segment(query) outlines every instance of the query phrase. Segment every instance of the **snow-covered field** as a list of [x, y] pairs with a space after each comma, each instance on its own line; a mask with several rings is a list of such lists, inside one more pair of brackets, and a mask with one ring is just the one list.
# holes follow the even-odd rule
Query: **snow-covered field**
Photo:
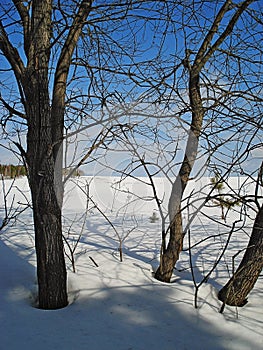
[[[261, 275], [244, 308], [226, 307], [223, 314], [218, 313], [222, 304], [217, 300], [217, 292], [229, 278], [234, 262], [236, 268], [243, 252], [233, 260], [233, 256], [245, 247], [251, 230], [251, 220], [240, 221], [239, 208], [228, 213], [226, 225], [220, 218], [220, 209], [216, 207], [206, 208], [196, 216], [190, 227], [190, 245], [204, 240], [192, 249], [192, 261], [195, 281], [198, 285], [214, 265], [221, 253], [233, 223], [236, 222], [227, 252], [207, 281], [200, 286], [197, 299], [198, 309], [194, 308], [194, 284], [189, 264], [188, 242], [187, 238], [171, 284], [161, 283], [153, 278], [153, 271], [158, 265], [160, 242], [161, 222], [155, 202], [151, 201], [152, 189], [142, 181], [136, 182], [128, 179], [119, 187], [117, 178], [95, 178], [83, 177], [67, 183], [63, 215], [65, 236], [71, 249], [75, 248], [76, 273], [72, 273], [72, 264], [67, 257], [68, 275], [68, 285], [70, 304], [67, 308], [54, 311], [43, 311], [34, 307], [36, 290], [34, 241], [31, 210], [27, 209], [14, 221], [4, 228], [0, 234], [0, 327], [1, 333], [0, 348], [4, 350], [38, 349], [93, 350], [150, 350], [213, 349], [258, 350], [263, 348], [263, 314], [262, 295], [263, 279]], [[8, 194], [8, 206], [23, 208], [27, 198], [30, 198], [26, 178], [15, 180], [13, 189]], [[209, 179], [191, 182], [188, 193], [194, 192], [196, 199], [189, 212], [185, 211], [184, 216], [185, 222], [202, 202], [202, 197], [209, 189]], [[155, 184], [166, 208], [171, 185], [165, 180], [157, 177]], [[0, 186], [0, 218], [4, 216], [3, 191]], [[119, 259], [119, 246], [121, 240], [123, 248], [123, 263]], [[156, 222], [150, 222], [154, 211], [159, 218]], [[88, 189], [91, 199], [88, 203], [85, 193]], [[6, 179], [6, 192], [12, 181]], [[237, 186], [236, 179], [231, 181]], [[207, 189], [201, 191], [205, 184]], [[249, 210], [252, 219], [254, 214]]]

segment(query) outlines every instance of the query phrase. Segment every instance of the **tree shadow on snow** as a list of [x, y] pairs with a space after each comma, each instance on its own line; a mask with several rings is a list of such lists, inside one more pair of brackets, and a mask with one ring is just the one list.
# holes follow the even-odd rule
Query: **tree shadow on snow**
[[[80, 344], [86, 344], [85, 348], [105, 350], [131, 349], [136, 350], [143, 350], [147, 349], [156, 350], [164, 349], [169, 350], [198, 349], [206, 350], [229, 349], [224, 334], [216, 328], [216, 323], [212, 324], [198, 316], [198, 311], [194, 309], [189, 297], [183, 298], [178, 298], [176, 289], [169, 285], [152, 281], [148, 283], [133, 285], [118, 285], [119, 278], [117, 273], [115, 282], [107, 279], [109, 286], [98, 288], [89, 288], [80, 290], [78, 300], [68, 308], [73, 310], [71, 324], [73, 325], [72, 334], [80, 327], [82, 333], [81, 338], [75, 339]], [[110, 285], [116, 282], [115, 287]], [[79, 345], [77, 349], [83, 349]], [[75, 341], [71, 339], [72, 345]]]
[[[104, 264], [97, 268], [93, 267], [81, 274], [71, 274], [71, 293], [77, 295], [77, 299], [67, 308], [54, 311], [46, 311], [33, 308], [23, 300], [23, 305], [13, 296], [22, 297], [21, 288], [27, 291], [34, 278], [35, 268], [18, 256], [0, 240], [0, 273], [1, 283], [0, 320], [4, 322], [4, 333], [1, 342], [3, 349], [15, 350], [36, 348], [40, 350], [52, 349], [77, 350], [93, 349], [104, 350], [183, 350], [187, 349], [204, 350], [209, 349], [218, 350], [229, 349], [228, 342], [232, 336], [229, 331], [228, 339], [217, 327], [216, 322], [209, 322], [200, 316], [197, 310], [193, 309], [192, 298], [179, 282], [178, 286], [160, 283], [151, 277], [150, 272], [139, 267], [140, 261], [135, 261], [124, 264], [117, 263]], [[3, 298], [8, 302], [6, 307]], [[251, 344], [247, 344], [247, 348], [251, 348]]]
[[22, 303], [28, 302], [28, 304], [33, 303], [34, 296], [33, 293], [35, 277], [35, 267], [33, 266], [24, 259], [17, 255], [15, 251], [14, 251], [0, 239], [0, 273], [1, 295], [1, 299], [6, 301], [17, 302], [21, 301]]

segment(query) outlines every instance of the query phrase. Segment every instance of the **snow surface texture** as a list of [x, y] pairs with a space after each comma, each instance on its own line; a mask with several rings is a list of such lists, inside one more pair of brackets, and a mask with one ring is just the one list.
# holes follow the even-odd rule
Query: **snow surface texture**
[[[91, 350], [150, 350], [213, 349], [258, 350], [263, 348], [263, 322], [262, 291], [263, 281], [261, 276], [249, 298], [248, 304], [242, 308], [226, 307], [223, 314], [218, 313], [222, 304], [217, 300], [217, 292], [228, 279], [232, 268], [232, 256], [245, 247], [251, 230], [251, 221], [247, 221], [244, 227], [239, 222], [240, 228], [234, 232], [226, 255], [206, 282], [201, 285], [198, 294], [198, 309], [194, 308], [194, 286], [189, 264], [189, 252], [183, 252], [179, 261], [171, 284], [161, 283], [154, 279], [152, 273], [158, 265], [160, 243], [161, 221], [154, 201], [150, 201], [151, 188], [145, 184], [128, 181], [121, 186], [113, 185], [119, 179], [107, 178], [83, 178], [69, 182], [66, 187], [64, 211], [64, 234], [71, 246], [75, 246], [80, 234], [82, 234], [75, 251], [76, 274], [72, 272], [72, 263], [67, 258], [68, 272], [68, 284], [70, 304], [67, 308], [54, 311], [44, 311], [33, 307], [36, 295], [35, 258], [32, 219], [30, 208], [25, 211], [7, 227], [2, 230], [0, 240], [0, 311], [1, 333], [0, 348], [4, 350], [38, 349]], [[234, 209], [228, 214], [227, 227], [220, 218], [220, 209], [216, 207], [206, 208], [206, 215], [219, 220], [213, 221], [204, 215], [199, 214], [191, 225], [191, 244], [212, 235], [223, 234], [204, 241], [192, 250], [194, 274], [197, 283], [201, 282], [204, 275], [210, 271], [221, 252], [233, 222], [240, 216]], [[18, 179], [8, 197], [8, 204], [22, 207], [29, 195], [26, 179]], [[156, 183], [165, 208], [170, 189], [164, 179], [157, 179]], [[207, 192], [209, 180], [202, 179], [203, 183], [192, 183], [189, 192], [194, 189], [201, 202], [202, 193], [200, 189], [207, 183]], [[123, 240], [123, 263], [119, 261], [119, 240]], [[88, 183], [92, 201], [87, 202], [85, 192]], [[109, 218], [116, 228], [116, 233], [101, 212]], [[149, 219], [155, 211], [159, 219], [153, 222]], [[240, 260], [242, 253], [235, 260], [235, 267]], [[138, 197], [148, 197], [149, 201], [143, 201]], [[11, 180], [6, 180], [6, 186], [11, 185]], [[0, 205], [3, 196], [0, 188]], [[185, 221], [190, 213], [184, 213]], [[4, 218], [4, 213], [0, 211], [0, 217]], [[190, 244], [186, 240], [185, 247]], [[100, 207], [100, 213], [96, 207]]]

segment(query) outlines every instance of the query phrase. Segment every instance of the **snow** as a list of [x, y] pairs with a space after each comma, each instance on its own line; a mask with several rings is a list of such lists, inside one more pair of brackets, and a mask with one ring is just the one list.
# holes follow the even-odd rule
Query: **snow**
[[[67, 258], [68, 274], [68, 285], [70, 305], [66, 308], [53, 311], [40, 310], [34, 307], [36, 288], [34, 241], [31, 211], [27, 209], [15, 220], [2, 230], [0, 238], [0, 276], [1, 286], [0, 295], [1, 349], [15, 350], [30, 349], [54, 349], [143, 350], [147, 349], [156, 350], [207, 349], [252, 350], [263, 349], [263, 317], [262, 294], [263, 280], [261, 275], [244, 308], [225, 307], [223, 314], [219, 313], [221, 305], [217, 298], [217, 292], [228, 279], [228, 270], [232, 270], [232, 256], [245, 247], [251, 230], [253, 212], [243, 227], [241, 222], [237, 223], [239, 230], [234, 230], [227, 253], [208, 280], [200, 286], [198, 293], [198, 309], [194, 308], [194, 286], [189, 265], [189, 255], [187, 251], [183, 251], [171, 284], [161, 283], [153, 278], [153, 271], [158, 265], [160, 242], [160, 219], [152, 224], [149, 219], [154, 210], [158, 214], [154, 201], [142, 201], [142, 197], [151, 198], [151, 188], [143, 183], [144, 179], [139, 183], [128, 179], [122, 185], [123, 192], [118, 191], [117, 178], [84, 178], [69, 182], [66, 187], [64, 210], [64, 234], [73, 248], [80, 234], [82, 234], [75, 253], [76, 273], [72, 273], [72, 265]], [[191, 243], [219, 232], [223, 234], [204, 241], [192, 250], [192, 256], [196, 283], [200, 283], [204, 275], [208, 273], [222, 250], [233, 222], [241, 217], [236, 209], [230, 212], [227, 220], [228, 226], [218, 220], [213, 222], [206, 216], [199, 213], [191, 226]], [[13, 188], [8, 195], [8, 206], [14, 199], [14, 206], [23, 208], [30, 198], [26, 179], [17, 179]], [[165, 209], [170, 188], [166, 179], [157, 178], [156, 184]], [[194, 189], [197, 198], [202, 199], [201, 188], [209, 183], [208, 179], [203, 179], [197, 183], [192, 183], [189, 193]], [[208, 216], [215, 218], [220, 217], [220, 210], [214, 207], [205, 209]], [[92, 200], [88, 204], [88, 212], [84, 215], [87, 203], [83, 189], [87, 189], [88, 182]], [[119, 261], [119, 242], [123, 238], [123, 263]], [[115, 224], [117, 233], [112, 228], [109, 223], [96, 206]], [[242, 252], [236, 258], [235, 267], [242, 256]], [[6, 180], [7, 189], [12, 180]], [[186, 239], [185, 248], [189, 245]]]

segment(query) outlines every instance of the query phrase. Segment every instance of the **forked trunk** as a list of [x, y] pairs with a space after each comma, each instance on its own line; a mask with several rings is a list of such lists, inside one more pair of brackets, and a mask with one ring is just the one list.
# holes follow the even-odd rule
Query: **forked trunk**
[[[28, 168], [28, 174], [32, 200], [35, 229], [37, 264], [37, 270], [39, 289], [39, 307], [45, 309], [57, 309], [67, 305], [66, 273], [62, 235], [61, 212], [63, 197], [62, 174], [62, 150], [65, 104], [67, 81], [73, 54], [78, 40], [92, 7], [92, 1], [82, 0], [76, 6], [76, 14], [71, 17], [70, 25], [58, 32], [52, 20], [56, 20], [55, 9], [55, 2], [51, 0], [35, 0], [33, 1], [13, 1], [12, 15], [17, 26], [21, 23], [22, 27], [19, 44], [24, 42], [24, 53], [22, 59], [20, 56], [21, 48], [17, 49], [13, 47], [9, 39], [9, 35], [5, 30], [12, 21], [6, 27], [0, 20], [0, 49], [9, 62], [16, 78], [25, 112], [21, 115], [26, 119], [28, 128], [27, 137], [27, 150], [23, 152]], [[52, 46], [55, 54], [50, 62], [51, 50]], [[53, 81], [53, 94], [49, 91]], [[56, 50], [55, 46], [59, 40], [59, 45]], [[58, 61], [54, 61], [59, 54]]]
[[30, 37], [31, 41], [27, 51], [28, 63], [22, 78], [22, 83], [24, 95], [24, 103], [28, 122], [27, 145], [26, 159], [27, 158], [29, 181], [31, 191], [35, 231], [37, 266], [39, 309], [56, 309], [64, 307], [68, 304], [67, 295], [67, 282], [62, 235], [61, 212], [63, 194], [62, 187], [61, 169], [62, 165], [59, 150], [63, 140], [63, 129], [56, 126], [63, 124], [63, 113], [52, 115], [52, 111], [49, 93], [49, 65], [51, 41], [51, 22], [52, 0], [41, 1], [37, 0], [32, 3], [32, 33]]
[[242, 306], [246, 304], [248, 295], [253, 288], [262, 270], [263, 266], [263, 204], [257, 214], [254, 224], [249, 242], [243, 258], [238, 268], [232, 277], [224, 287], [219, 291], [218, 298], [225, 304], [233, 306]]

